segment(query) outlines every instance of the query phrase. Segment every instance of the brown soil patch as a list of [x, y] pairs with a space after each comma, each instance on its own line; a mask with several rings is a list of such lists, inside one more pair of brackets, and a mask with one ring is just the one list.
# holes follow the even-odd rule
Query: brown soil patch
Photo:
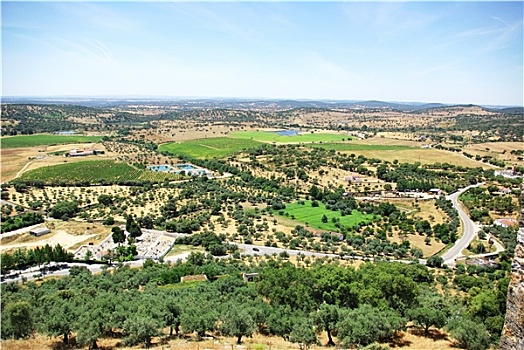
[[27, 233], [2, 239], [0, 249], [2, 252], [24, 247], [31, 248], [48, 244], [52, 246], [59, 244], [66, 249], [72, 251], [81, 245], [90, 242], [96, 245], [104, 239], [110, 232], [110, 228], [99, 224], [70, 221], [66, 222], [58, 221], [48, 222], [44, 225], [51, 229], [51, 233], [38, 237], [33, 236]]
[[[179, 338], [153, 338], [153, 343], [150, 349], [157, 350], [179, 349], [184, 350], [201, 350], [205, 349], [214, 350], [278, 350], [299, 349], [298, 345], [286, 341], [279, 337], [267, 337], [257, 333], [251, 337], [244, 337], [241, 345], [236, 345], [236, 338], [214, 335], [200, 341], [196, 341], [194, 335], [185, 335]], [[411, 328], [404, 332], [399, 332], [388, 345], [393, 348], [398, 349], [413, 350], [460, 349], [453, 346], [453, 342], [446, 334], [432, 328], [428, 336], [418, 329]], [[2, 342], [2, 350], [55, 350], [78, 349], [87, 349], [87, 347], [74, 346], [69, 348], [62, 345], [61, 338], [49, 338], [39, 335], [26, 340], [6, 340]], [[102, 338], [96, 342], [101, 350], [129, 350], [143, 348], [139, 346], [131, 347], [122, 346], [122, 339]], [[327, 337], [324, 333], [319, 337], [320, 345], [312, 346], [311, 349], [334, 349], [324, 346], [327, 342]], [[74, 345], [75, 338], [73, 336], [71, 340]]]

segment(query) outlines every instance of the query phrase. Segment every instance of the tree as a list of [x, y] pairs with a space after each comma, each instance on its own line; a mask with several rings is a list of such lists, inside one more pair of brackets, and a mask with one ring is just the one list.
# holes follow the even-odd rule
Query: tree
[[108, 324], [111, 314], [111, 309], [106, 302], [111, 300], [115, 297], [104, 294], [101, 295], [97, 293], [96, 295], [86, 294], [78, 304], [78, 311], [79, 315], [75, 327], [77, 331], [76, 338], [77, 343], [84, 345], [88, 345], [89, 350], [98, 349], [97, 341], [99, 337], [103, 335], [104, 331], [111, 328]]
[[297, 322], [294, 325], [290, 334], [289, 341], [294, 343], [298, 343], [301, 350], [305, 350], [309, 349], [312, 345], [316, 344], [318, 341], [317, 337], [314, 331], [314, 326], [311, 320], [306, 318], [299, 318]]
[[6, 334], [10, 337], [17, 339], [27, 338], [33, 333], [34, 327], [32, 311], [32, 308], [27, 301], [19, 301], [7, 305], [4, 312], [2, 312], [2, 333]]
[[443, 297], [436, 292], [426, 292], [417, 298], [417, 306], [407, 312], [407, 316], [419, 326], [423, 327], [426, 335], [429, 334], [429, 328], [432, 326], [439, 328], [443, 327], [446, 323], [448, 314], [448, 308]]
[[151, 346], [151, 338], [159, 334], [159, 324], [157, 320], [151, 317], [146, 316], [142, 315], [134, 315], [127, 319], [124, 323], [123, 329], [125, 336], [125, 343], [129, 345], [135, 345], [142, 342], [146, 349]]
[[216, 308], [217, 304], [213, 302], [213, 299], [206, 293], [201, 293], [203, 294], [192, 295], [184, 301], [184, 305], [182, 308], [181, 319], [181, 325], [183, 330], [189, 332], [197, 332], [198, 337], [201, 338], [205, 335], [205, 332], [213, 330], [217, 318]]
[[78, 315], [78, 309], [75, 304], [75, 291], [67, 290], [61, 290], [51, 295], [47, 295], [42, 299], [41, 304], [42, 308], [40, 313], [41, 317], [38, 324], [41, 332], [50, 336], [62, 336], [64, 345], [69, 343], [69, 337], [74, 328]]
[[442, 266], [444, 263], [444, 261], [442, 257], [434, 255], [427, 259], [426, 264], [427, 266], [432, 267], [442, 267]]
[[120, 227], [116, 226], [112, 228], [112, 236], [113, 242], [119, 244], [124, 242], [125, 240], [125, 233]]
[[49, 213], [50, 216], [56, 219], [60, 219], [66, 221], [75, 216], [78, 211], [78, 206], [76, 202], [66, 201], [62, 201], [64, 202], [59, 202], [54, 206], [51, 209]]
[[134, 238], [138, 237], [142, 235], [142, 232], [140, 228], [136, 222], [131, 215], [129, 215], [126, 220], [126, 231], [129, 232], [130, 237]]
[[321, 328], [327, 332], [328, 337], [328, 341], [327, 346], [334, 346], [335, 344], [332, 338], [331, 331], [334, 330], [339, 319], [339, 316], [338, 312], [339, 310], [338, 306], [324, 303], [319, 306], [319, 310], [311, 314], [313, 321], [317, 327]]
[[370, 344], [376, 341], [389, 339], [395, 331], [402, 330], [405, 326], [405, 320], [399, 316], [396, 312], [390, 309], [381, 309], [375, 308], [365, 303], [357, 309], [343, 312], [337, 325], [338, 333], [338, 337], [343, 345], [349, 347], [356, 345], [363, 346]]
[[250, 336], [257, 330], [257, 325], [251, 316], [251, 308], [243, 308], [241, 301], [232, 300], [226, 308], [227, 310], [223, 318], [220, 328], [222, 334], [229, 336], [233, 336], [237, 337], [237, 344], [242, 344], [242, 336]]
[[453, 319], [448, 323], [447, 328], [453, 337], [459, 342], [460, 346], [470, 350], [484, 350], [488, 348], [490, 344], [490, 338], [485, 326], [482, 322], [476, 322], [464, 316], [460, 316]]
[[169, 334], [170, 338], [173, 334], [174, 329], [178, 336], [179, 328], [181, 323], [180, 318], [181, 311], [180, 306], [171, 299], [170, 298], [166, 298], [163, 306], [165, 311], [163, 319], [165, 326], [169, 326], [170, 330]]
[[103, 194], [98, 197], [98, 201], [101, 205], [106, 206], [106, 207], [111, 205], [113, 202], [113, 200], [112, 196], [105, 194]]

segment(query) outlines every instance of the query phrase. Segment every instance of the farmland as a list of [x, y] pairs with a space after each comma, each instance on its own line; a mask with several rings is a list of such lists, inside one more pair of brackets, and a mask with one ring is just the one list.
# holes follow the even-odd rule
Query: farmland
[[[333, 219], [338, 220], [341, 225], [351, 227], [360, 223], [369, 222], [373, 219], [373, 215], [365, 214], [355, 210], [352, 211], [351, 215], [342, 216], [340, 211], [336, 211], [328, 210], [323, 203], [319, 203], [318, 207], [312, 206], [312, 201], [306, 201], [299, 203], [293, 203], [286, 205], [286, 208], [282, 211], [285, 217], [291, 218], [299, 222], [310, 226], [317, 229], [329, 231], [338, 231], [338, 230]], [[328, 218], [327, 222], [322, 222], [323, 214]]]
[[[206, 273], [210, 281], [201, 286], [241, 287], [245, 286], [238, 277], [245, 272], [260, 272], [263, 277], [254, 281], [261, 302], [286, 297], [287, 302], [260, 304], [272, 310], [264, 325], [282, 319], [310, 319], [322, 307], [356, 303], [342, 313], [358, 310], [361, 299], [375, 303], [381, 310], [360, 310], [366, 315], [376, 314], [384, 308], [408, 315], [402, 325], [424, 332], [410, 314], [429, 288], [458, 298], [453, 301], [468, 305], [470, 282], [474, 277], [478, 295], [501, 307], [489, 315], [500, 321], [504, 312], [504, 289], [495, 298], [490, 291], [506, 287], [503, 283], [506, 272], [498, 268], [491, 276], [467, 267], [461, 275], [450, 269], [430, 269], [422, 264], [364, 263], [355, 272], [343, 255], [373, 260], [407, 260], [436, 258], [463, 233], [451, 207], [431, 190], [437, 188], [445, 195], [470, 184], [497, 192], [485, 222], [503, 215], [513, 217], [520, 193], [517, 181], [494, 176], [493, 167], [474, 159], [490, 155], [518, 170], [522, 155], [517, 142], [472, 142], [474, 133], [449, 136], [453, 123], [444, 123], [451, 115], [432, 126], [436, 118], [375, 110], [372, 115], [360, 111], [309, 109], [252, 110], [169, 106], [140, 106], [118, 107], [115, 115], [97, 114], [100, 125], [86, 125], [84, 131], [104, 135], [98, 143], [49, 146], [52, 135], [36, 147], [2, 148], [2, 176], [8, 180], [2, 187], [2, 214], [13, 218], [28, 212], [47, 212], [45, 225], [52, 231], [42, 238], [27, 234], [1, 242], [10, 250], [60, 242], [69, 252], [83, 244], [98, 243], [120, 225], [165, 231], [171, 236], [183, 234], [185, 240], [173, 247], [164, 261], [147, 262], [153, 269], [115, 269], [114, 274], [85, 274], [81, 271], [72, 271], [68, 286], [91, 277], [94, 286], [99, 280], [120, 277], [118, 281], [144, 281], [148, 286], [132, 285], [145, 295], [157, 287], [164, 301], [179, 300], [180, 315], [189, 315], [195, 299], [175, 298], [167, 291], [184, 288], [179, 277]], [[190, 163], [227, 177], [185, 177], [146, 170], [147, 165], [172, 165]], [[137, 258], [131, 249], [144, 247], [144, 237], [122, 243], [121, 249], [108, 250], [102, 259], [123, 260]], [[500, 334], [500, 322], [484, 322], [485, 317], [472, 306], [462, 311], [476, 327], [489, 327], [489, 334]], [[207, 346], [187, 327], [191, 317], [181, 321], [182, 337], [169, 339], [169, 346], [183, 348], [181, 342], [191, 338], [191, 348]], [[395, 285], [403, 281], [399, 296], [406, 296], [406, 304], [386, 304], [379, 292]], [[438, 344], [428, 337], [411, 344], [411, 348], [447, 348], [456, 343], [449, 335]], [[207, 305], [199, 314], [224, 307], [224, 312], [239, 304], [255, 315], [257, 311], [232, 299], [229, 305], [222, 300]], [[216, 349], [225, 338], [215, 327], [229, 321], [227, 317], [214, 320], [202, 335], [214, 334]], [[63, 157], [64, 152], [80, 148], [105, 150], [103, 154], [81, 157]], [[146, 299], [120, 301], [117, 293], [109, 296], [130, 310], [140, 310]], [[290, 313], [279, 308], [296, 301], [304, 304], [291, 306], [297, 310], [308, 308], [308, 314]], [[73, 336], [80, 340], [85, 322], [74, 323]], [[77, 316], [88, 321], [93, 310], [79, 307]], [[169, 325], [150, 319], [147, 324], [158, 325], [161, 334]], [[74, 204], [78, 210], [66, 216], [59, 213]], [[445, 331], [444, 324], [431, 326], [431, 333]], [[291, 286], [287, 296], [273, 286]], [[74, 305], [84, 305], [84, 293], [79, 293]], [[181, 257], [187, 259], [187, 263], [163, 264]], [[168, 345], [166, 338], [157, 340], [157, 348]], [[474, 240], [489, 248], [489, 238]], [[45, 314], [42, 304], [38, 308], [35, 318]], [[103, 336], [96, 339], [104, 347], [108, 339]], [[270, 130], [286, 130], [290, 135], [280, 135]], [[373, 272], [370, 278], [358, 281], [367, 272]], [[56, 136], [60, 140], [74, 140], [67, 136]], [[514, 204], [508, 209], [501, 206], [510, 201]], [[276, 349], [275, 337], [267, 339]], [[110, 325], [119, 333], [121, 324]], [[211, 294], [199, 293], [212, 302]], [[126, 346], [121, 336], [117, 347]], [[504, 186], [506, 195], [495, 191]], [[294, 347], [286, 342], [281, 349]], [[46, 112], [46, 120], [56, 114]], [[378, 281], [377, 286], [370, 286], [369, 281]], [[14, 294], [7, 302], [17, 302]], [[122, 315], [131, 321], [135, 315]], [[228, 259], [213, 259], [227, 254]], [[422, 122], [410, 124], [415, 117]], [[74, 123], [85, 122], [79, 116]], [[499, 261], [509, 267], [511, 261]], [[35, 322], [47, 322], [45, 316]], [[334, 256], [319, 258], [322, 253]], [[324, 329], [322, 343], [327, 341]], [[43, 335], [33, 332], [35, 339]], [[342, 344], [342, 336], [334, 341]]]
[[179, 155], [202, 159], [207, 158], [223, 158], [246, 149], [259, 147], [260, 143], [259, 142], [247, 139], [239, 139], [223, 137], [217, 137], [219, 138], [200, 139], [185, 141], [178, 143], [170, 143], [164, 144], [159, 147], [159, 150], [174, 155]]
[[6, 137], [2, 137], [1, 142], [1, 148], [15, 148], [32, 147], [46, 145], [66, 144], [75, 143], [84, 143], [101, 142], [101, 136], [67, 136], [61, 135], [41, 134], [36, 135], [18, 136]]
[[171, 180], [181, 179], [179, 175], [153, 172], [148, 170], [143, 170], [137, 169], [125, 163], [121, 163], [110, 160], [96, 160], [92, 161], [87, 161], [63, 164], [39, 168], [25, 173], [20, 178], [20, 180], [41, 180], [47, 183], [59, 183], [63, 182], [67, 183], [82, 182], [96, 183], [105, 182], [146, 181], [160, 182], [166, 179]]
[[345, 143], [321, 143], [323, 144], [318, 144], [311, 146], [313, 147], [326, 148], [324, 149], [339, 151], [389, 151], [408, 150], [413, 149], [413, 147], [401, 145], [389, 145], [367, 144]]
[[303, 143], [326, 142], [340, 142], [351, 139], [351, 137], [343, 134], [329, 133], [315, 133], [311, 132], [307, 133], [299, 133], [295, 135], [280, 135], [276, 132], [270, 131], [239, 131], [230, 133], [229, 137], [240, 139], [247, 139], [265, 142], [290, 143]]

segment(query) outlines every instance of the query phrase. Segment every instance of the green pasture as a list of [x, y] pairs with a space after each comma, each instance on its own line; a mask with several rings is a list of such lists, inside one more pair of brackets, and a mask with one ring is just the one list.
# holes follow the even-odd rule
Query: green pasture
[[307, 133], [295, 135], [280, 135], [275, 132], [265, 131], [237, 131], [229, 134], [229, 137], [239, 139], [246, 139], [264, 142], [291, 143], [302, 143], [325, 142], [340, 142], [348, 140], [351, 140], [351, 136], [339, 134], [323, 133]]
[[1, 148], [13, 148], [32, 147], [46, 145], [51, 145], [75, 143], [91, 143], [100, 142], [102, 138], [101, 136], [64, 135], [38, 134], [36, 135], [26, 135], [3, 137], [1, 139]]
[[21, 180], [41, 180], [47, 183], [59, 183], [63, 182], [68, 183], [81, 182], [86, 181], [90, 183], [130, 181], [142, 181], [161, 182], [166, 179], [171, 180], [178, 180], [182, 176], [174, 174], [163, 173], [137, 169], [125, 163], [121, 163], [110, 160], [95, 160], [91, 161], [84, 161], [48, 166], [32, 170], [22, 174], [19, 178]]
[[217, 137], [219, 138], [200, 139], [184, 141], [179, 143], [169, 143], [158, 146], [160, 151], [165, 151], [173, 155], [182, 155], [200, 159], [207, 158], [223, 158], [244, 150], [258, 147], [261, 143], [256, 141], [247, 139], [239, 139], [224, 137]]
[[[318, 207], [312, 207], [311, 201], [304, 201], [304, 205], [298, 202], [287, 204], [285, 209], [283, 210], [285, 218], [290, 218], [302, 223], [307, 224], [311, 227], [322, 230], [331, 231], [338, 231], [338, 229], [332, 221], [332, 218], [337, 218], [341, 225], [349, 227], [365, 222], [370, 222], [373, 218], [373, 214], [364, 214], [358, 211], [353, 210], [351, 215], [342, 216], [340, 211], [333, 211], [326, 209], [324, 204], [320, 202]], [[328, 219], [327, 224], [321, 221], [324, 214]]]
[[323, 148], [328, 150], [343, 151], [380, 151], [403, 150], [414, 149], [413, 147], [401, 145], [385, 145], [367, 144], [345, 143], [324, 143], [312, 145], [312, 147]]

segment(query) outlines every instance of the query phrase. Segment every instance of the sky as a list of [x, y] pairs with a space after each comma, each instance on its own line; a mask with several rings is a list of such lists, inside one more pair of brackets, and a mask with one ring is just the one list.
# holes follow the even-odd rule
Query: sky
[[134, 96], [296, 99], [369, 100], [414, 102], [469, 103], [487, 105], [523, 105], [523, 2], [221, 2], [17, 2], [1, 1], [2, 58], [2, 96]]

